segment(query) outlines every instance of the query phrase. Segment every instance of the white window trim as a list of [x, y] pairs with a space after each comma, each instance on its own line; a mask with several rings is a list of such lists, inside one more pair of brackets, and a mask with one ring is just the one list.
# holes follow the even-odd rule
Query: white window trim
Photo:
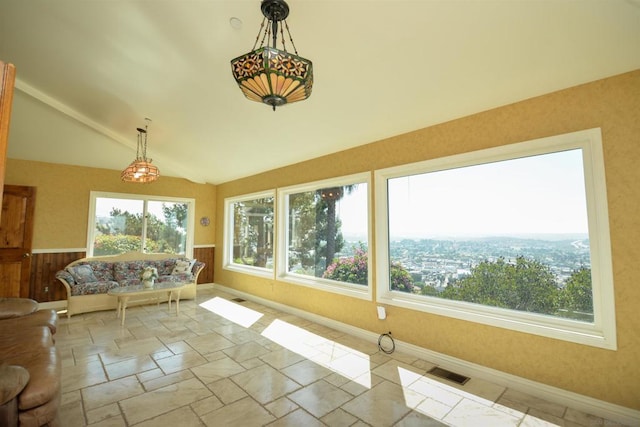
[[[277, 222], [278, 234], [277, 243], [277, 278], [285, 282], [343, 295], [373, 301], [372, 283], [372, 226], [371, 222], [372, 214], [371, 194], [372, 190], [371, 181], [371, 174], [367, 172], [307, 183], [278, 189], [277, 196]], [[360, 183], [367, 183], [367, 217], [368, 225], [367, 229], [368, 249], [368, 285], [366, 286], [301, 275], [288, 272], [288, 255], [287, 246], [289, 229], [288, 228], [288, 196], [292, 194], [317, 190], [322, 188], [326, 188], [350, 185]]]
[[[93, 256], [93, 244], [95, 236], [95, 226], [96, 198], [103, 198], [128, 199], [143, 201], [143, 202], [154, 201], [180, 203], [185, 203], [188, 205], [187, 212], [187, 229], [191, 232], [187, 233], [185, 245], [185, 257], [189, 258], [193, 258], [194, 237], [195, 223], [195, 199], [191, 198], [183, 198], [149, 195], [122, 193], [90, 191], [90, 202], [88, 220], [88, 227], [86, 252], [88, 257]], [[146, 214], [146, 203], [144, 203], [145, 209], [144, 213]], [[146, 221], [143, 226], [146, 227]]]
[[[376, 195], [376, 252], [377, 302], [464, 320], [612, 350], [617, 349], [614, 292], [605, 173], [601, 132], [599, 128], [581, 131], [431, 160], [375, 171]], [[387, 179], [415, 174], [567, 150], [582, 148], [591, 253], [594, 319], [593, 324], [530, 313], [519, 312], [432, 297], [412, 295], [389, 290], [389, 264], [383, 260], [389, 260], [388, 216], [387, 203]]]
[[[275, 279], [275, 264], [273, 270], [268, 268], [237, 264], [233, 262], [233, 240], [234, 212], [232, 208], [233, 204], [244, 201], [273, 197], [274, 201], [274, 227], [278, 228], [275, 220], [276, 214], [276, 190], [265, 191], [225, 198], [224, 203], [223, 259], [223, 269], [265, 278]], [[274, 264], [277, 263], [276, 253], [274, 247]], [[276, 230], [274, 230], [274, 237], [276, 234]], [[277, 241], [273, 244], [277, 246]]]

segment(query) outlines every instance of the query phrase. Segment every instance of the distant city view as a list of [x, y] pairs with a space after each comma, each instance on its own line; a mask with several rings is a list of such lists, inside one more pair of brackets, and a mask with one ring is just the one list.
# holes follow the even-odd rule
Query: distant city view
[[484, 261], [493, 262], [500, 258], [512, 263], [518, 257], [533, 259], [548, 266], [556, 277], [557, 286], [561, 286], [574, 271], [582, 267], [590, 268], [589, 240], [586, 236], [581, 239], [542, 239], [507, 237], [491, 237], [466, 240], [410, 239], [395, 240], [390, 242], [390, 256], [392, 261], [401, 263], [420, 284], [429, 285], [440, 291], [444, 289], [449, 281], [471, 273], [471, 269]]
[[[588, 235], [578, 234], [567, 235], [555, 234], [536, 236], [528, 236], [485, 237], [479, 238], [403, 238], [390, 241], [389, 253], [392, 262], [399, 262], [411, 275], [416, 286], [431, 286], [441, 292], [450, 281], [470, 274], [472, 269], [484, 261], [494, 261], [502, 257], [506, 262], [512, 262], [518, 257], [533, 259], [548, 266], [555, 275], [557, 286], [561, 287], [576, 269], [591, 267]], [[343, 252], [344, 256], [360, 244], [358, 236], [345, 236], [346, 243]]]

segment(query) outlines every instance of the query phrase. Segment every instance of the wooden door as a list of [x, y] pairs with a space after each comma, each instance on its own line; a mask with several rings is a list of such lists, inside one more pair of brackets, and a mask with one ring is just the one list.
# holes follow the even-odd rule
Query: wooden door
[[35, 202], [35, 187], [30, 187], [7, 185], [4, 188], [4, 195], [2, 201], [2, 213], [0, 219], [0, 297], [29, 297], [30, 270], [31, 264], [31, 247], [33, 231], [33, 222]]
[[9, 127], [14, 87], [15, 77], [15, 67], [11, 64], [6, 64], [0, 61], [0, 201], [2, 198], [2, 192], [4, 180]]

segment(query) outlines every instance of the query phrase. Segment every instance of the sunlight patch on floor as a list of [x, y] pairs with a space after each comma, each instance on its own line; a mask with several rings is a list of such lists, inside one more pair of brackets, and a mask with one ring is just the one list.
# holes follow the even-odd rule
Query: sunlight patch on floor
[[371, 388], [370, 360], [368, 355], [288, 323], [280, 320], [275, 320], [263, 331], [262, 335], [283, 347], [304, 357], [367, 388]]
[[[473, 412], [472, 419], [509, 424], [527, 417], [529, 421], [541, 426], [550, 427], [559, 425], [524, 413], [517, 409], [494, 403], [499, 397], [501, 392], [488, 384], [473, 379], [463, 386], [450, 385], [444, 380], [437, 379], [421, 372], [417, 372], [410, 366], [395, 366], [377, 367], [376, 373], [401, 386], [405, 405], [409, 408], [429, 417], [450, 422], [454, 425], [465, 425], [469, 411]], [[287, 349], [368, 389], [372, 388], [372, 369], [369, 355], [276, 318], [262, 331], [262, 336]], [[215, 297], [199, 304], [205, 309], [245, 328], [249, 328], [263, 317], [262, 313], [221, 297]]]
[[251, 309], [219, 297], [215, 297], [200, 304], [200, 306], [237, 324], [244, 327], [248, 328], [258, 321], [264, 314]]
[[501, 393], [496, 386], [481, 381], [474, 384], [470, 381], [465, 385], [449, 385], [444, 381], [420, 374], [398, 366], [397, 373], [404, 395], [405, 403], [408, 407], [429, 417], [450, 422], [454, 425], [466, 425], [467, 420], [475, 424], [469, 425], [486, 425], [482, 422], [487, 422], [491, 425], [516, 425], [521, 419], [526, 419], [528, 424], [543, 427], [561, 426], [550, 419], [543, 419], [519, 410], [517, 406], [511, 407], [493, 402], [499, 399]]

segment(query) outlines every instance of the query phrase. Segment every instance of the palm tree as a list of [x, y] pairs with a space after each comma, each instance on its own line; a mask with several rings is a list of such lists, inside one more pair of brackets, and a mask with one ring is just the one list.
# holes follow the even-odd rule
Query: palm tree
[[326, 243], [325, 266], [329, 266], [333, 261], [336, 251], [336, 203], [343, 197], [345, 193], [351, 193], [357, 186], [357, 184], [347, 185], [348, 186], [326, 188], [319, 190], [320, 196], [327, 206], [327, 224]]

